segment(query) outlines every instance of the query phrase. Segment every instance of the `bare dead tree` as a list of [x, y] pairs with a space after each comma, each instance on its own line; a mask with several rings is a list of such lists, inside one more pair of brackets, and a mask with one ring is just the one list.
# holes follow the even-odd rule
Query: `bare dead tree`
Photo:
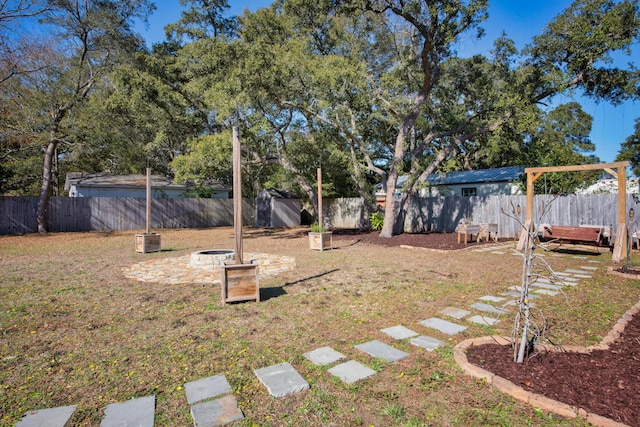
[[[520, 217], [519, 206], [517, 208], [511, 204], [511, 213], [501, 212], [517, 221], [521, 228], [524, 245], [521, 255], [523, 259], [521, 282], [520, 297], [517, 303], [518, 309], [515, 316], [513, 328], [511, 334], [511, 338], [515, 362], [521, 363], [535, 351], [535, 345], [543, 339], [546, 329], [546, 320], [543, 312], [531, 303], [530, 292], [530, 287], [540, 279], [546, 279], [552, 284], [559, 284], [563, 283], [553, 270], [547, 261], [535, 251], [539, 248], [546, 249], [546, 245], [542, 244], [539, 239], [537, 226], [533, 223], [523, 223]], [[542, 203], [540, 208], [539, 223], [545, 217], [549, 210], [555, 198], [548, 202]]]

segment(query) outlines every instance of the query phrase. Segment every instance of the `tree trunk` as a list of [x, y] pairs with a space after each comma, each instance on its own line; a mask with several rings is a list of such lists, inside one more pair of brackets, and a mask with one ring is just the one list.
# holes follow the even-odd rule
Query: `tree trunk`
[[398, 172], [396, 168], [392, 167], [387, 177], [387, 188], [385, 196], [385, 208], [383, 228], [380, 233], [380, 237], [391, 238], [394, 233], [394, 224], [396, 217], [396, 205], [395, 192], [398, 176]]
[[38, 232], [42, 234], [48, 231], [47, 213], [50, 197], [50, 193], [52, 177], [52, 170], [54, 163], [54, 158], [58, 144], [58, 140], [53, 139], [48, 142], [45, 154], [43, 168], [43, 175], [41, 191], [37, 204], [37, 211], [36, 215]]

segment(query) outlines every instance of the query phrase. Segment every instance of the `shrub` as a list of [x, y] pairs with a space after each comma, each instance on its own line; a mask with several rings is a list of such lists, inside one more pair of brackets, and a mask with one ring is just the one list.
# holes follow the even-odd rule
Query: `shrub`
[[382, 213], [378, 212], [374, 212], [371, 216], [370, 218], [371, 226], [373, 230], [378, 231], [382, 229], [384, 224], [384, 216]]

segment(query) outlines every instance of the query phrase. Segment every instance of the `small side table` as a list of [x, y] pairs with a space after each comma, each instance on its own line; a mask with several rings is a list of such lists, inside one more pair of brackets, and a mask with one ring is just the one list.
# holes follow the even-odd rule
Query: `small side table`
[[474, 235], [478, 236], [480, 232], [480, 225], [461, 224], [457, 227], [458, 239], [458, 243], [462, 242], [461, 241], [461, 236], [464, 235], [464, 240], [465, 246], [469, 240], [470, 235], [472, 241]]

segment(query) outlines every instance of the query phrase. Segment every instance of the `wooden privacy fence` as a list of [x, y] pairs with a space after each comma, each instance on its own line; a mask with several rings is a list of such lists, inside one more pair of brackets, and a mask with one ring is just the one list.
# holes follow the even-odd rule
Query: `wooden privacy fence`
[[[452, 232], [463, 218], [475, 223], [489, 222], [498, 224], [499, 237], [516, 237], [521, 229], [516, 220], [502, 213], [510, 213], [520, 205], [520, 219], [525, 222], [526, 195], [518, 196], [481, 196], [465, 197], [453, 196], [416, 199], [409, 209], [405, 218], [404, 231], [412, 233], [428, 230], [439, 232]], [[83, 198], [53, 197], [48, 212], [49, 230], [53, 232], [123, 230], [140, 230], [146, 227], [146, 200], [137, 198]], [[614, 235], [617, 229], [617, 194], [595, 194], [591, 195], [571, 195], [558, 197], [539, 195], [534, 198], [534, 222], [539, 223], [573, 226], [582, 225], [595, 225], [612, 226]], [[233, 225], [233, 199], [170, 199], [152, 199], [151, 228], [202, 228]], [[0, 197], [0, 234], [37, 233], [36, 214], [37, 197]], [[368, 226], [362, 198], [341, 198], [324, 201], [325, 216], [334, 228], [364, 228]], [[255, 206], [253, 200], [245, 199], [243, 203], [243, 224], [255, 225]], [[640, 214], [640, 206], [632, 196], [627, 195], [627, 206]], [[550, 202], [548, 212], [541, 218], [543, 204]]]
[[[114, 198], [102, 197], [94, 198], [52, 197], [47, 214], [49, 231], [54, 232], [102, 231], [107, 230], [139, 230], [146, 228], [146, 198]], [[233, 199], [167, 198], [165, 199], [153, 199], [151, 207], [151, 229], [170, 228], [203, 228], [233, 225]], [[36, 212], [37, 197], [0, 197], [0, 234], [37, 233]], [[252, 201], [243, 200], [243, 222], [248, 225], [254, 224], [254, 206]]]

